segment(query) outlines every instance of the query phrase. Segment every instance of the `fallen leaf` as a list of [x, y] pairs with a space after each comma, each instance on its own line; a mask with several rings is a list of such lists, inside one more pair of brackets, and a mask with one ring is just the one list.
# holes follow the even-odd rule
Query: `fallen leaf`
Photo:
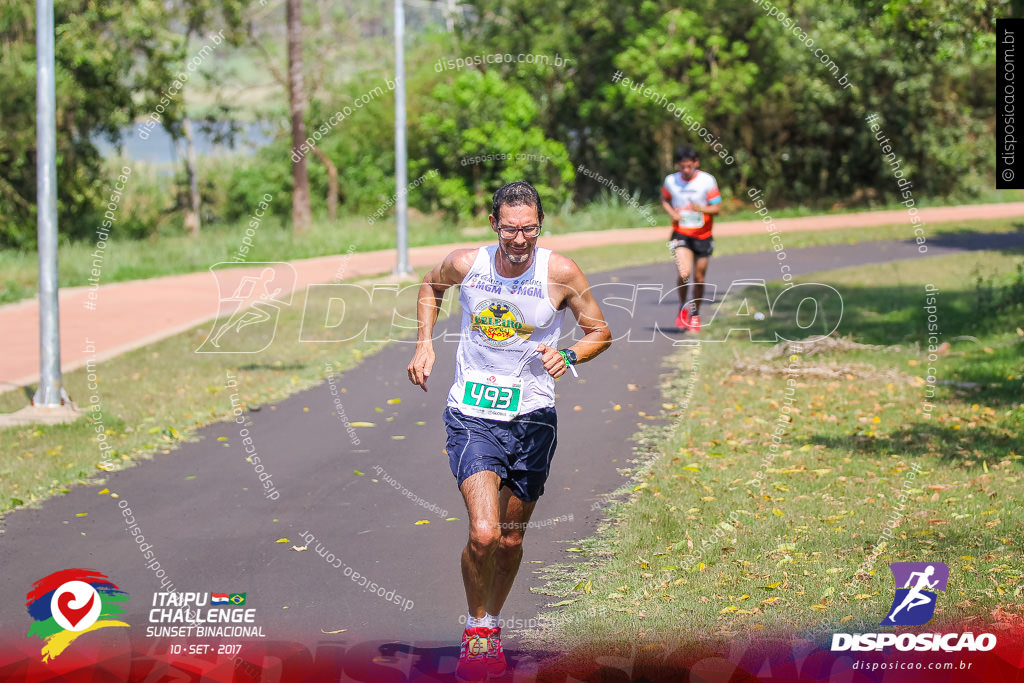
[[107, 494], [110, 492], [109, 489], [105, 488], [98, 492], [98, 494], [103, 495]]
[[322, 634], [337, 634], [342, 633], [347, 631], [347, 629], [340, 629], [328, 631], [321, 629]]
[[387, 404], [392, 405], [400, 404], [401, 402], [401, 398], [395, 398], [387, 400]]
[[353, 473], [358, 476], [364, 476], [365, 473], [361, 471], [357, 470], [353, 470]]
[[430, 523], [430, 521], [428, 520], [419, 520], [415, 522], [415, 525], [425, 525]]
[[446, 521], [460, 521], [460, 518], [456, 517], [449, 517], [444, 520]]
[[88, 513], [77, 513], [76, 516], [79, 517], [84, 517], [88, 515]]
[[293, 545], [291, 549], [298, 552], [302, 552], [308, 550], [308, 546], [305, 545], [300, 547], [301, 546], [295, 546]]
[[784, 514], [781, 510], [776, 507], [772, 509], [773, 514], [777, 516], [782, 517], [784, 516]]
[[355, 422], [350, 422], [348, 426], [357, 427], [374, 427], [375, 423], [363, 421], [357, 421]]
[[286, 538], [281, 538], [277, 540], [276, 539], [275, 543], [289, 543], [290, 541], [290, 539]]

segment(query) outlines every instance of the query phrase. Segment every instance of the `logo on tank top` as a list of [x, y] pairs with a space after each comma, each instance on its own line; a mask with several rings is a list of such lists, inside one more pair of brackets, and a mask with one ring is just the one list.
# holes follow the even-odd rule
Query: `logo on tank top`
[[485, 337], [484, 342], [492, 346], [499, 347], [507, 346], [517, 341], [517, 337], [528, 340], [534, 330], [534, 326], [523, 323], [524, 316], [518, 307], [509, 302], [496, 299], [488, 299], [479, 303], [475, 308], [471, 316], [471, 329], [480, 331]]

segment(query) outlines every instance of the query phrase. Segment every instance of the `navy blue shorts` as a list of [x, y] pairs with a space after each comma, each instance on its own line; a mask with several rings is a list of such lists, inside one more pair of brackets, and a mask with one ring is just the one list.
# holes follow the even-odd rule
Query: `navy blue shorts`
[[493, 471], [501, 477], [501, 486], [508, 486], [514, 495], [524, 502], [534, 502], [542, 495], [557, 442], [557, 422], [555, 408], [545, 408], [521, 415], [509, 422], [504, 422], [468, 416], [455, 408], [447, 407], [443, 415], [447, 433], [446, 449], [449, 457], [451, 471], [456, 478], [459, 486], [470, 476], [480, 471]]

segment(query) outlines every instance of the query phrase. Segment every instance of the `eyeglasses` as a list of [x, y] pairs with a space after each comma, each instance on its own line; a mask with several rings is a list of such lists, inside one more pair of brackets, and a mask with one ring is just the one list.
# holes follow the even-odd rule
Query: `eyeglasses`
[[523, 237], [528, 239], [537, 237], [541, 231], [541, 226], [539, 225], [519, 227], [503, 226], [499, 225], [498, 228], [501, 237], [508, 239], [514, 239], [517, 233], [522, 231]]

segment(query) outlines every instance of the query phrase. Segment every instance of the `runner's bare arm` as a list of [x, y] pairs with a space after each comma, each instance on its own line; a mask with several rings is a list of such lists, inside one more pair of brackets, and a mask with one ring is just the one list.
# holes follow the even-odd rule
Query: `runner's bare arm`
[[430, 374], [435, 358], [433, 347], [433, 331], [442, 303], [445, 291], [450, 287], [461, 283], [471, 267], [477, 249], [460, 249], [452, 252], [437, 266], [427, 273], [419, 290], [417, 308], [418, 335], [415, 353], [407, 369], [410, 381], [427, 392], [426, 381]]
[[694, 203], [690, 203], [687, 208], [691, 210], [703, 213], [709, 215], [716, 215], [720, 214], [721, 208], [721, 202], [715, 204], [701, 205]]
[[674, 208], [668, 200], [662, 198], [661, 202], [664, 209], [668, 214], [673, 221], [680, 221], [680, 215], [678, 211]]
[[[591, 292], [586, 276], [574, 261], [561, 255], [552, 253], [549, 265], [549, 275], [553, 298], [559, 302], [559, 308], [568, 308], [586, 335], [569, 348], [577, 354], [577, 364], [591, 360], [611, 345], [612, 336], [601, 311]], [[543, 345], [538, 345], [545, 367], [552, 376], [556, 378], [564, 374], [566, 367], [561, 355], [555, 350]]]

